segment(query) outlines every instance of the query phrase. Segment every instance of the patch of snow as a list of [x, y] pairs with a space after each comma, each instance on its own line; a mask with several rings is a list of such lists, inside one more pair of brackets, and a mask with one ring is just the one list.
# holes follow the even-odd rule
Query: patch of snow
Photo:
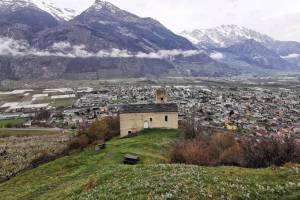
[[196, 37], [196, 35], [195, 37], [192, 33], [191, 35], [188, 31], [184, 31], [181, 33], [179, 34], [184, 37], [194, 44], [200, 43], [199, 42], [199, 41]]
[[46, 3], [45, 1], [41, 0], [32, 0], [32, 1], [36, 6], [42, 10], [46, 11], [58, 20], [63, 20], [61, 19], [68, 21], [74, 18], [78, 13], [74, 10], [69, 8], [65, 8], [61, 9], [57, 7], [52, 3]]
[[224, 58], [224, 55], [222, 53], [218, 52], [213, 52], [215, 53], [211, 53], [210, 56], [212, 59], [216, 60], [220, 60]]
[[100, 0], [96, 0], [94, 4], [93, 3], [92, 8], [99, 10], [104, 9], [104, 8], [110, 11], [110, 12], [115, 13], [119, 11], [120, 9], [115, 6], [109, 2]]
[[299, 58], [300, 56], [300, 54], [290, 54], [286, 56], [281, 56], [282, 58], [287, 59]]

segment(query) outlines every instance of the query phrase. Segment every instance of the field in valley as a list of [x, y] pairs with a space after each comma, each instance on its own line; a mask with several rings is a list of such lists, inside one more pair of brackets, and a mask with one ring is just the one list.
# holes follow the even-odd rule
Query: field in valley
[[42, 136], [57, 135], [61, 132], [60, 131], [55, 129], [48, 130], [38, 129], [12, 129], [14, 128], [7, 129], [3, 128], [2, 130], [0, 127], [0, 138], [11, 137], [11, 136], [18, 137], [35, 136]]
[[[182, 165], [169, 165], [169, 148], [178, 139], [178, 132], [170, 130], [148, 130], [136, 137], [121, 139], [114, 139], [108, 142], [105, 150], [97, 153], [93, 147], [86, 148], [83, 152], [73, 154], [56, 160], [23, 173], [0, 185], [0, 196], [4, 199], [118, 199], [300, 199], [300, 175], [298, 166], [290, 166], [279, 168], [257, 169], [248, 169], [233, 167], [218, 167], [214, 168]], [[141, 158], [140, 164], [133, 166], [128, 166], [121, 164], [123, 154], [135, 154]]]
[[10, 119], [4, 120], [0, 120], [0, 128], [4, 128], [16, 126], [21, 126], [28, 120], [25, 118], [18, 118], [14, 119]]
[[74, 104], [75, 100], [74, 98], [69, 98], [67, 99], [60, 99], [51, 101], [50, 104], [52, 107], [59, 108], [63, 108], [70, 107]]
[[24, 95], [18, 94], [12, 94], [14, 95], [10, 94], [0, 94], [0, 103], [1, 101], [6, 102], [17, 102], [21, 100], [22, 100], [23, 96]]

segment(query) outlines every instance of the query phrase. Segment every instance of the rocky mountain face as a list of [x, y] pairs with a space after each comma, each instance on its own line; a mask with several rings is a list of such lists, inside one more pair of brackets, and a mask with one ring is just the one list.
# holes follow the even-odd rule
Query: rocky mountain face
[[262, 44], [252, 39], [250, 40], [246, 40], [242, 42], [238, 43], [226, 48], [222, 48], [218, 50], [221, 52], [226, 53], [230, 53], [236, 55], [238, 60], [244, 61], [251, 65], [259, 66], [263, 67], [267, 69], [276, 69], [280, 70], [283, 69], [287, 70], [296, 68], [295, 67], [295, 66], [279, 56], [278, 54], [262, 45]]
[[299, 42], [291, 41], [274, 41], [276, 42], [270, 44], [267, 47], [273, 50], [277, 53], [282, 56], [286, 56], [294, 54], [296, 54], [300, 55], [300, 44]]
[[0, 35], [15, 39], [30, 41], [33, 39], [35, 34], [39, 32], [48, 28], [53, 28], [59, 24], [57, 20], [50, 14], [43, 10], [37, 7], [32, 1], [26, 0], [2, 0], [0, 3]]
[[175, 68], [173, 56], [184, 54], [197, 53], [197, 48], [185, 38], [175, 34], [153, 19], [149, 18], [142, 18], [121, 9], [110, 3], [98, 0], [88, 9], [81, 14], [73, 18], [71, 14], [39, 0], [5, 0], [0, 2], [0, 42], [0, 58], [0, 79], [32, 79], [81, 78], [138, 77], [152, 75], [156, 76], [173, 73], [178, 73]]
[[97, 57], [89, 58], [72, 58], [49, 56], [42, 57], [40, 56], [24, 56], [20, 57], [6, 56], [0, 56], [0, 80], [7, 79], [18, 80], [27, 79], [25, 80], [44, 79], [88, 79], [95, 80], [101, 78], [122, 78], [166, 75], [174, 69], [173, 65], [163, 60], [159, 59], [137, 58], [95, 58]]
[[176, 56], [174, 62], [173, 60], [173, 64], [175, 65], [175, 67], [179, 73], [180, 74], [184, 76], [223, 76], [238, 75], [239, 73], [236, 69], [229, 67], [227, 64], [220, 62], [217, 61], [212, 58], [214, 56], [208, 56], [206, 52], [205, 54], [204, 52], [199, 54], [187, 57], [181, 56], [183, 55], [177, 56]]
[[73, 19], [70, 23], [61, 25], [51, 30], [52, 31], [47, 30], [38, 35], [37, 40], [37, 44], [42, 48], [46, 48], [58, 42], [68, 42], [73, 45], [84, 44], [88, 50], [96, 52], [96, 51], [115, 48], [120, 49], [125, 49], [131, 52], [153, 52], [161, 50], [172, 50], [174, 49], [189, 50], [196, 48], [186, 39], [173, 33], [155, 20], [150, 18], [141, 18], [126, 11], [122, 10], [110, 3], [98, 0], [91, 7]]

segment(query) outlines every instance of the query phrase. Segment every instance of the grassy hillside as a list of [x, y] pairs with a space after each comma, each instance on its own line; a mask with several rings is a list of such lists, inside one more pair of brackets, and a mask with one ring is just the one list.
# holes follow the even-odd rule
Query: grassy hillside
[[[168, 150], [170, 145], [175, 141], [178, 136], [177, 131], [157, 130], [149, 130], [136, 137], [123, 139], [115, 139], [107, 143], [107, 149], [100, 153], [96, 153], [92, 147], [80, 153], [65, 157], [39, 167], [30, 171], [24, 173], [0, 185], [0, 195], [1, 199], [113, 199], [299, 199], [300, 192], [300, 175], [298, 169], [284, 168], [275, 170], [271, 169], [244, 169], [232, 167], [225, 167], [213, 168], [179, 165], [157, 164], [168, 162]], [[129, 153], [137, 155], [142, 159], [140, 164], [136, 166], [130, 166], [122, 165], [121, 162], [123, 155]]]

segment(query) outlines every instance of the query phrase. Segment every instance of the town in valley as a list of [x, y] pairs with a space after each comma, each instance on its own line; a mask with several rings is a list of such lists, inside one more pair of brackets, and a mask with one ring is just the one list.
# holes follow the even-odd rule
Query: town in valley
[[[178, 104], [178, 109], [179, 120], [192, 118], [197, 121], [200, 125], [207, 128], [234, 131], [240, 134], [273, 134], [277, 135], [296, 134], [300, 134], [300, 118], [298, 117], [300, 112], [299, 89], [293, 85], [289, 86], [288, 82], [298, 80], [294, 77], [281, 77], [281, 80], [271, 80], [261, 78], [262, 84], [256, 84], [257, 78], [252, 82], [250, 81], [244, 82], [242, 87], [239, 86], [238, 77], [235, 81], [221, 80], [213, 82], [205, 80], [194, 80], [187, 84], [186, 82], [180, 85], [174, 83], [152, 84], [127, 84], [123, 85], [119, 83], [112, 84], [106, 83], [93, 87], [29, 89], [17, 89], [9, 91], [1, 91], [0, 98], [1, 120], [12, 120], [12, 123], [8, 123], [1, 128], [42, 128], [77, 129], [82, 123], [91, 124], [96, 120], [109, 116], [117, 116], [123, 105], [130, 104], [150, 104], [155, 102], [155, 91], [160, 88], [165, 88], [168, 94], [168, 102]], [[35, 115], [45, 111], [49, 112], [49, 117], [38, 120]], [[21, 123], [14, 124], [13, 119], [23, 119]], [[273, 87], [277, 84], [281, 84], [283, 87]]]

